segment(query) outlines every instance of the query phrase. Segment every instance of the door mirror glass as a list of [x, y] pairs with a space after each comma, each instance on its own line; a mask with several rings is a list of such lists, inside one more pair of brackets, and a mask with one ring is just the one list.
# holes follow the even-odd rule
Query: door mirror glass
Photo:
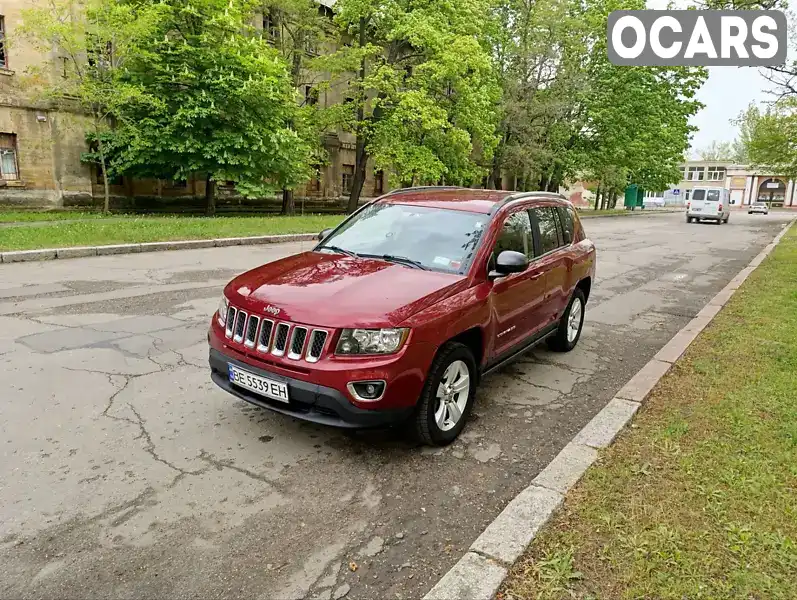
[[529, 265], [529, 259], [523, 254], [519, 252], [508, 250], [504, 250], [498, 256], [495, 265], [495, 270], [490, 273], [490, 277], [499, 277], [511, 274], [525, 271]]
[[317, 238], [319, 241], [323, 241], [333, 230], [333, 228], [326, 228], [319, 233]]

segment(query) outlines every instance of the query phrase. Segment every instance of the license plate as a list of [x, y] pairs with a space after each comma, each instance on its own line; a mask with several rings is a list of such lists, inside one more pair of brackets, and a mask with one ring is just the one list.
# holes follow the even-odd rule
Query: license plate
[[228, 373], [230, 382], [266, 397], [283, 402], [288, 403], [289, 401], [287, 384], [259, 376], [242, 369], [232, 364], [228, 364]]
[[694, 212], [701, 212], [702, 209], [698, 208], [694, 208], [693, 211]]

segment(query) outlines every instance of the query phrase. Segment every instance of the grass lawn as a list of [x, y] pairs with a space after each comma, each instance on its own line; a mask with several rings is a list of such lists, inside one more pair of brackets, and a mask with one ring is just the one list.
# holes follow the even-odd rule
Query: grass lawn
[[564, 508], [556, 515], [516, 565], [500, 593], [501, 599], [707, 599], [772, 600], [797, 598], [797, 227], [793, 227], [766, 261], [753, 274], [654, 391], [629, 428], [567, 497]]
[[289, 217], [274, 216], [260, 217], [221, 217], [209, 218], [201, 217], [153, 216], [106, 220], [99, 218], [73, 223], [58, 223], [36, 226], [0, 227], [0, 251], [77, 246], [216, 238], [276, 234], [319, 232], [325, 228], [336, 225], [343, 219], [343, 215], [310, 215]]
[[99, 212], [69, 211], [62, 210], [56, 211], [39, 211], [35, 210], [21, 211], [8, 211], [0, 210], [0, 223], [19, 222], [52, 221], [66, 220], [89, 219], [114, 218], [123, 218], [127, 215], [120, 215], [112, 214], [107, 216]]

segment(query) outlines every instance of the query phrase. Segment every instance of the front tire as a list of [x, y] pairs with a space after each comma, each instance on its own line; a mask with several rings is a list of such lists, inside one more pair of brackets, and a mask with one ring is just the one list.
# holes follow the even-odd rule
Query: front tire
[[458, 437], [464, 426], [474, 401], [478, 375], [476, 362], [470, 349], [463, 344], [456, 342], [447, 342], [441, 347], [430, 368], [419, 400], [414, 422], [414, 429], [417, 438], [427, 445], [438, 446], [448, 445]]
[[585, 304], [586, 302], [583, 292], [580, 288], [576, 288], [568, 306], [559, 323], [559, 326], [555, 333], [547, 340], [549, 348], [558, 352], [569, 352], [575, 347], [579, 340], [583, 326]]

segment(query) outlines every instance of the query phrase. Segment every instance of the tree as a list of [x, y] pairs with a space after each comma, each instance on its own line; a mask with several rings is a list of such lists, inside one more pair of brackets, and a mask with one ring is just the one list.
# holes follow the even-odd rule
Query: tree
[[112, 173], [105, 144], [115, 116], [120, 106], [136, 100], [139, 89], [119, 80], [119, 74], [127, 68], [136, 52], [136, 40], [148, 35], [154, 23], [155, 11], [150, 7], [106, 0], [50, 0], [44, 5], [24, 10], [20, 34], [30, 39], [34, 46], [52, 59], [43, 66], [30, 69], [31, 83], [35, 91], [58, 106], [74, 109], [90, 116], [88, 134], [95, 151], [85, 156], [101, 170], [104, 186], [104, 212], [110, 212], [109, 178]]
[[331, 85], [345, 85], [346, 108], [341, 125], [356, 135], [355, 168], [348, 212], [356, 210], [365, 179], [367, 161], [372, 156], [377, 167], [393, 173], [401, 184], [478, 181], [495, 145], [495, 108], [500, 92], [493, 78], [489, 55], [483, 43], [481, 30], [488, 7], [482, 0], [462, 0], [453, 4], [444, 0], [340, 0], [336, 5], [335, 22], [340, 29], [345, 43], [339, 50], [320, 62], [331, 75]]
[[[297, 91], [299, 108], [295, 119], [291, 124], [308, 147], [313, 166], [327, 161], [326, 152], [323, 147], [322, 137], [330, 122], [335, 122], [336, 118], [331, 117], [319, 101], [319, 80], [322, 75], [315, 68], [315, 57], [326, 50], [332, 41], [332, 11], [314, 0], [268, 0], [261, 8], [263, 19], [263, 35], [280, 53], [289, 66], [292, 87]], [[283, 188], [282, 214], [293, 214], [295, 210], [294, 189]]]
[[797, 97], [785, 97], [772, 104], [763, 112], [752, 106], [741, 116], [738, 122], [747, 136], [746, 147], [752, 167], [771, 170], [788, 177], [797, 177]]
[[114, 166], [127, 174], [183, 180], [195, 173], [204, 173], [206, 184], [206, 214], [214, 215], [216, 181], [232, 181], [244, 196], [258, 196], [274, 190], [292, 187], [307, 177], [308, 148], [295, 129], [298, 109], [289, 71], [279, 54], [251, 25], [255, 5], [245, 0], [192, 0], [191, 4], [177, 0], [150, 1], [139, 4], [152, 6], [158, 17], [153, 27], [135, 39], [135, 54], [127, 64], [121, 81], [138, 91], [119, 107], [120, 125], [116, 130]]
[[730, 142], [724, 141], [719, 142], [715, 141], [708, 146], [698, 151], [697, 153], [700, 159], [706, 161], [727, 161], [742, 164], [746, 162], [746, 151], [744, 145], [738, 138]]

